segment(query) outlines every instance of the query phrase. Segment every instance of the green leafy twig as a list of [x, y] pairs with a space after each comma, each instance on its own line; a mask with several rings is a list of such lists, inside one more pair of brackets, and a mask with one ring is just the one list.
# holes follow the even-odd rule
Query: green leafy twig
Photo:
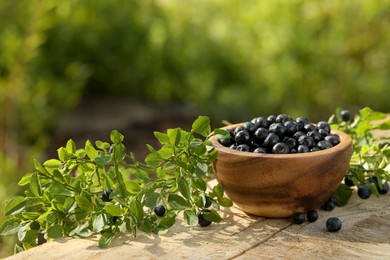
[[[140, 230], [164, 235], [175, 222], [179, 213], [183, 212], [184, 220], [190, 225], [198, 225], [199, 214], [209, 222], [219, 222], [223, 220], [216, 210], [221, 206], [228, 207], [232, 205], [231, 201], [225, 197], [221, 186], [217, 184], [211, 191], [207, 190], [206, 179], [210, 177], [211, 165], [217, 154], [208, 139], [211, 135], [210, 122], [209, 117], [201, 116], [193, 124], [190, 133], [179, 128], [168, 129], [166, 133], [158, 132], [153, 133], [162, 146], [157, 150], [147, 144], [150, 153], [145, 159], [145, 163], [137, 161], [132, 153], [128, 154], [123, 144], [124, 136], [114, 129], [110, 136], [111, 143], [96, 141], [94, 145], [88, 140], [83, 148], [77, 148], [73, 141], [69, 140], [66, 146], [58, 149], [58, 159], [49, 159], [42, 164], [34, 160], [35, 172], [25, 174], [19, 182], [20, 186], [25, 187], [24, 196], [17, 196], [6, 203], [5, 213], [8, 218], [0, 227], [0, 235], [16, 235], [22, 246], [15, 245], [16, 252], [37, 246], [39, 237], [48, 240], [63, 236], [88, 237], [97, 233], [101, 233], [99, 247], [107, 247], [120, 232], [128, 232], [136, 236]], [[152, 211], [159, 203], [168, 209], [164, 216], [159, 217]], [[205, 210], [208, 200], [215, 209]], [[104, 199], [102, 193], [110, 194]]]
[[349, 168], [345, 177], [345, 182], [341, 184], [336, 194], [338, 206], [343, 206], [347, 204], [352, 192], [351, 185], [358, 187], [367, 186], [375, 196], [379, 196], [378, 188], [381, 189], [386, 182], [390, 181], [390, 169], [389, 165], [390, 153], [390, 145], [387, 138], [377, 137], [373, 131], [382, 130], [390, 130], [390, 121], [384, 113], [374, 111], [367, 107], [360, 110], [358, 114], [352, 119], [347, 116], [342, 117], [342, 109], [338, 108], [333, 116], [329, 120], [332, 128], [341, 130], [348, 134], [352, 139], [353, 143], [353, 152]]

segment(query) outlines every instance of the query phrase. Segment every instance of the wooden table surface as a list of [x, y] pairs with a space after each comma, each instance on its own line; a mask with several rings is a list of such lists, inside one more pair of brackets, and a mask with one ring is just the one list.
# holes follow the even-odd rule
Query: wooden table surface
[[[190, 227], [180, 220], [170, 230], [166, 235], [160, 236], [153, 234], [142, 234], [137, 238], [127, 235], [117, 238], [108, 249], [98, 249], [97, 237], [85, 239], [60, 238], [40, 246], [7, 258], [8, 260], [19, 259], [119, 259], [260, 259], [300, 259], [304, 258], [315, 259], [350, 259], [354, 258], [375, 259], [390, 259], [390, 194], [383, 195], [379, 199], [373, 196], [366, 200], [362, 200], [354, 193], [349, 204], [345, 207], [338, 208], [330, 212], [319, 210], [319, 218], [315, 223], [293, 224], [291, 219], [270, 219], [246, 215], [236, 207], [221, 209], [224, 222], [204, 228], [200, 227]], [[333, 233], [326, 231], [325, 223], [328, 217], [337, 216], [342, 222], [343, 226], [339, 232]]]

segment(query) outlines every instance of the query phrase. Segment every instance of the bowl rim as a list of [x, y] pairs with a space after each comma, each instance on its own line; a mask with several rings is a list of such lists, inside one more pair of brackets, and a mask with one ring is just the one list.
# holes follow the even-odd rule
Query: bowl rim
[[[352, 140], [350, 136], [341, 130], [331, 129], [331, 134], [337, 134], [340, 138], [340, 143], [330, 148], [318, 151], [312, 152], [300, 153], [278, 154], [264, 153], [260, 153], [246, 152], [234, 150], [228, 147], [226, 147], [219, 143], [216, 136], [214, 134], [210, 139], [213, 146], [218, 152], [222, 152], [234, 156], [248, 157], [259, 158], [285, 158], [283, 159], [292, 158], [300, 158], [304, 157], [307, 158], [321, 156], [328, 154], [331, 154], [335, 152], [344, 150], [352, 147]], [[238, 126], [242, 125], [244, 123], [238, 123], [227, 126], [219, 128], [221, 129], [233, 129]]]

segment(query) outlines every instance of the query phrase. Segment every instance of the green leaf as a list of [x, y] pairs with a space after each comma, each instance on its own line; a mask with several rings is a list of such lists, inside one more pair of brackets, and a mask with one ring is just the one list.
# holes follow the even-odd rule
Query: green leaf
[[163, 159], [161, 157], [157, 156], [157, 153], [151, 153], [145, 158], [145, 162], [149, 167], [153, 167], [154, 168], [160, 166], [160, 165], [163, 161]]
[[93, 210], [93, 206], [91, 202], [86, 198], [82, 196], [79, 196], [79, 195], [75, 197], [77, 204], [79, 207], [79, 208], [88, 212], [92, 212]]
[[203, 179], [199, 178], [196, 178], [192, 180], [192, 184], [195, 188], [200, 190], [202, 191], [206, 191], [207, 187], [207, 185], [205, 181]]
[[150, 179], [147, 171], [140, 169], [136, 169], [132, 172], [137, 179], [141, 180], [145, 181], [143, 180], [148, 180]]
[[51, 174], [54, 169], [57, 169], [61, 167], [61, 161], [60, 161], [56, 159], [50, 159], [46, 161], [43, 164], [43, 165]]
[[205, 116], [199, 116], [194, 122], [192, 125], [192, 131], [205, 137], [207, 137], [210, 133], [211, 130], [210, 125], [210, 121], [209, 117]]
[[96, 216], [93, 221], [93, 230], [96, 232], [101, 232], [103, 229], [105, 225], [105, 218], [103, 214], [100, 214]]
[[99, 241], [99, 247], [102, 248], [106, 248], [110, 245], [112, 241], [115, 237], [115, 233], [107, 232], [103, 232], [105, 233], [102, 233], [100, 238]]
[[19, 186], [24, 186], [30, 183], [31, 177], [34, 174], [32, 173], [28, 173], [24, 175], [18, 183]]
[[31, 224], [31, 222], [28, 222], [26, 223], [20, 227], [20, 229], [18, 231], [18, 240], [20, 241], [24, 241], [24, 239], [26, 235], [27, 231]]
[[59, 170], [54, 170], [52, 174], [53, 174], [53, 178], [61, 183], [66, 183], [66, 179], [65, 178], [61, 173]]
[[169, 194], [168, 199], [168, 203], [172, 208], [180, 210], [182, 209], [186, 209], [191, 207], [191, 204], [187, 202], [184, 198], [178, 195], [174, 194]]
[[49, 175], [48, 171], [46, 170], [44, 166], [35, 159], [34, 158], [34, 163], [35, 169], [41, 173], [46, 174], [44, 175]]
[[24, 197], [18, 196], [17, 196], [13, 198], [7, 203], [4, 211], [6, 216], [10, 215], [14, 215], [21, 212], [25, 207], [26, 202]]
[[157, 131], [156, 132], [155, 130], [154, 135], [159, 142], [164, 145], [169, 144], [169, 139], [168, 135]]
[[66, 150], [66, 148], [62, 147], [57, 150], [58, 156], [59, 159], [63, 162], [68, 160], [72, 157], [71, 156]]
[[347, 204], [349, 200], [352, 195], [352, 189], [350, 189], [347, 185], [343, 184], [340, 184], [334, 195], [335, 195], [336, 199], [337, 206], [341, 207], [347, 205]]
[[188, 184], [188, 183], [183, 177], [179, 177], [178, 182], [178, 188], [181, 194], [188, 200], [190, 200], [191, 196], [191, 192], [190, 187]]
[[169, 129], [168, 128], [167, 133], [169, 140], [169, 142], [171, 145], [178, 146], [178, 143], [179, 145], [181, 139], [181, 135], [180, 128], [175, 128], [173, 129]]
[[161, 198], [160, 199], [160, 194], [155, 192], [150, 192], [145, 194], [145, 201], [144, 203], [146, 207], [153, 208], [159, 203]]
[[141, 188], [137, 181], [136, 181], [128, 180], [130, 181], [126, 181], [125, 184], [127, 191], [132, 194], [138, 194], [141, 190]]
[[39, 178], [37, 173], [33, 173], [30, 180], [30, 184], [29, 186], [32, 193], [34, 195], [37, 197], [39, 197], [41, 192], [41, 186], [40, 188]]
[[102, 150], [104, 150], [109, 149], [110, 145], [109, 143], [100, 141], [96, 141], [95, 143], [96, 147]]
[[385, 121], [387, 122], [384, 122], [376, 126], [377, 129], [384, 130], [390, 130], [390, 121]]
[[109, 164], [111, 161], [111, 155], [105, 154], [99, 154], [98, 156], [94, 158], [94, 160], [97, 164], [105, 166], [103, 165], [105, 165]]
[[23, 247], [22, 247], [17, 244], [14, 245], [13, 253], [14, 255], [24, 251]]
[[216, 222], [217, 223], [222, 221], [223, 220], [219, 214], [214, 210], [209, 211], [211, 212], [202, 212], [202, 215], [204, 218], [205, 219], [212, 222]]
[[229, 198], [223, 197], [219, 197], [218, 200], [218, 202], [221, 206], [226, 207], [230, 207], [234, 204], [232, 202]]
[[38, 231], [36, 230], [30, 229], [29, 231], [28, 229], [25, 235], [23, 240], [22, 241], [23, 243], [27, 243], [32, 245], [35, 246], [37, 245], [38, 233]]
[[218, 198], [223, 196], [224, 191], [223, 190], [222, 186], [218, 184], [213, 187], [213, 192]]
[[67, 141], [66, 146], [66, 152], [68, 152], [70, 154], [74, 155], [76, 151], [76, 147], [75, 142], [71, 139]]
[[158, 225], [158, 228], [165, 229], [167, 229], [174, 225], [176, 221], [176, 214], [174, 212], [170, 212], [162, 219]]
[[47, 231], [47, 233], [48, 237], [53, 238], [57, 238], [63, 236], [63, 229], [61, 225], [55, 224], [57, 225], [50, 226]]
[[165, 169], [161, 167], [158, 167], [156, 170], [156, 175], [158, 179], [165, 179], [166, 174], [165, 173]]
[[191, 226], [196, 226], [198, 223], [198, 218], [196, 214], [193, 210], [185, 210], [184, 213], [184, 218], [187, 224]]
[[97, 150], [94, 147], [92, 143], [88, 140], [87, 139], [85, 146], [85, 150], [88, 157], [92, 160], [93, 160], [99, 155]]
[[139, 201], [135, 200], [131, 201], [129, 209], [132, 215], [136, 220], [137, 222], [137, 224], [139, 224], [141, 223], [144, 216], [143, 206], [142, 205]]
[[10, 218], [3, 222], [0, 227], [0, 235], [4, 236], [8, 236], [13, 235], [17, 233], [21, 227], [21, 220], [16, 218]]
[[123, 212], [121, 208], [117, 205], [112, 204], [108, 204], [104, 206], [104, 210], [112, 216], [122, 216], [123, 214]]
[[225, 129], [218, 128], [214, 130], [213, 134], [215, 135], [219, 135], [223, 137], [228, 137], [230, 136], [229, 132]]
[[120, 144], [124, 139], [124, 137], [119, 131], [115, 130], [113, 130], [110, 135], [110, 139], [112, 143], [116, 144]]

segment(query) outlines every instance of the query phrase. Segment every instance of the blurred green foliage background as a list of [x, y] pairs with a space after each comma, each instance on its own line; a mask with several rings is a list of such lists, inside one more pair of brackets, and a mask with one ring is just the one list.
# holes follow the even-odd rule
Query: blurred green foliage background
[[[31, 169], [33, 157], [38, 158], [47, 145], [50, 133], [55, 129], [59, 118], [86, 97], [97, 96], [123, 96], [147, 102], [164, 103], [191, 103], [203, 114], [211, 116], [216, 121], [227, 119], [233, 122], [252, 118], [253, 116], [286, 113], [290, 115], [325, 119], [340, 105], [354, 110], [366, 105], [383, 112], [390, 112], [389, 92], [390, 78], [390, 1], [373, 0], [369, 1], [305, 0], [242, 1], [178, 0], [93, 0], [44, 0], [1, 0], [0, 5], [0, 134], [0, 222], [3, 222], [3, 201], [17, 193], [17, 182], [22, 174]], [[0, 242], [0, 257], [9, 254], [9, 241]]]

